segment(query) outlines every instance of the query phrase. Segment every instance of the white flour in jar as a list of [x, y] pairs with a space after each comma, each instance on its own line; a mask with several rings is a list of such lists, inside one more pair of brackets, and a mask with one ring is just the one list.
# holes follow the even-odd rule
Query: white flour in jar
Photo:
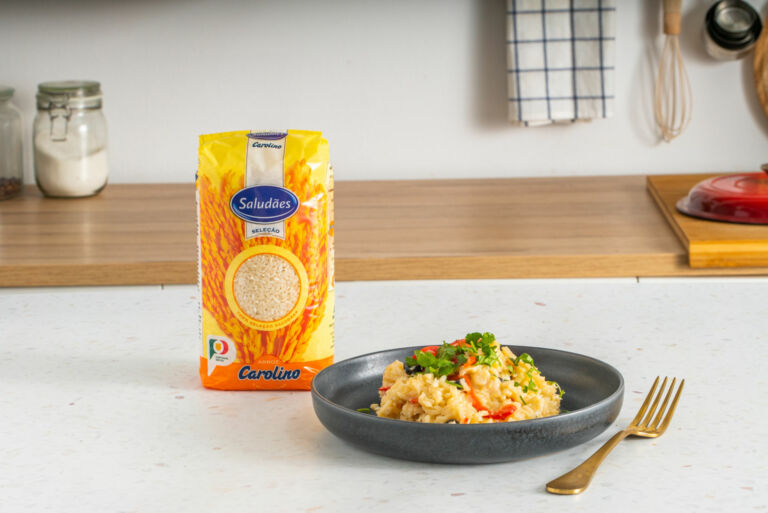
[[48, 196], [75, 197], [93, 195], [102, 189], [107, 182], [108, 172], [107, 150], [103, 148], [86, 156], [72, 154], [68, 147], [57, 146], [56, 142], [46, 141], [35, 145], [35, 157], [36, 179], [40, 187]]

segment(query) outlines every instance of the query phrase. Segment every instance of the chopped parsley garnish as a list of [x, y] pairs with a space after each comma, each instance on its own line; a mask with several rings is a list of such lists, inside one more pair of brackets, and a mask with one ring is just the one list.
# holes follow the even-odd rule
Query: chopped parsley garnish
[[478, 346], [482, 352], [482, 356], [478, 353], [477, 364], [490, 366], [497, 362], [498, 362], [498, 357], [492, 345], [494, 338], [487, 342], [485, 335], [490, 335], [490, 338], [494, 336], [486, 333], [483, 338], [479, 341]]
[[[492, 366], [500, 361], [494, 345], [496, 341], [495, 336], [491, 333], [474, 332], [467, 334], [464, 338], [450, 344], [444, 342], [439, 346], [428, 346], [415, 351], [413, 355], [406, 358], [404, 368], [407, 374], [432, 374], [437, 377], [452, 377], [445, 381], [449, 384], [463, 390], [463, 385], [455, 379], [464, 365], [481, 365]], [[527, 353], [522, 353], [513, 360], [512, 365], [507, 365], [507, 369], [513, 377], [518, 370], [518, 366], [521, 362], [527, 364], [528, 368], [525, 372], [527, 378], [524, 385], [514, 380], [514, 385], [520, 388], [523, 393], [538, 392], [539, 388], [534, 378], [534, 374], [540, 374], [539, 369], [535, 366], [533, 358]], [[565, 394], [561, 387], [554, 381], [547, 381], [547, 383], [555, 386], [561, 397]], [[525, 400], [521, 398], [524, 405]]]
[[419, 350], [414, 353], [414, 356], [406, 358], [406, 364], [413, 367], [419, 366], [422, 370], [416, 373], [430, 373], [439, 377], [454, 374], [456, 365], [446, 354], [444, 350], [447, 344], [444, 343], [438, 350], [436, 354]]
[[371, 409], [369, 408], [359, 408], [355, 411], [357, 411], [361, 413], [371, 413]]
[[499, 361], [494, 347], [495, 337], [492, 333], [469, 333], [462, 343], [449, 344], [445, 342], [440, 346], [430, 346], [414, 352], [413, 356], [407, 357], [405, 361], [406, 370], [408, 374], [414, 374], [431, 373], [437, 377], [454, 375], [458, 373], [462, 366], [467, 363], [490, 366]]
[[522, 388], [523, 392], [527, 393], [527, 392], [531, 391], [535, 392], [539, 390], [534, 380], [531, 378], [527, 384]]
[[476, 332], [474, 333], [467, 334], [465, 338], [465, 342], [471, 347], [474, 352], [477, 352], [477, 342], [484, 336], [480, 333]]
[[493, 344], [496, 340], [494, 334], [486, 332], [484, 333], [475, 332], [475, 333], [466, 334], [465, 341], [472, 350], [477, 359], [477, 364], [489, 366], [498, 361], [498, 357], [494, 349]]
[[520, 361], [527, 364], [531, 366], [531, 368], [537, 371], [539, 370], [535, 366], [533, 358], [527, 353], [523, 353], [517, 357], [514, 361], [513, 363], [516, 367]]
[[[462, 368], [478, 365], [493, 366], [502, 360], [497, 352], [495, 335], [487, 332], [474, 332], [450, 344], [445, 342], [440, 345], [426, 346], [414, 351], [413, 355], [405, 358], [404, 370], [407, 375], [420, 374], [431, 374], [437, 378], [443, 378], [446, 383], [473, 396], [473, 401], [478, 400], [474, 396], [470, 382], [463, 383], [459, 378]], [[535, 378], [537, 374], [543, 378], [530, 354], [522, 353], [513, 360], [511, 365], [505, 365], [511, 376], [495, 376], [503, 382], [511, 381], [517, 389], [520, 403], [528, 405], [522, 394], [541, 392]], [[555, 387], [562, 399], [564, 392], [558, 383], [546, 380], [547, 384]], [[514, 378], [523, 372], [527, 378], [518, 382]], [[356, 411], [363, 413], [372, 413], [369, 408], [361, 408]], [[481, 404], [474, 407], [480, 411], [485, 408]], [[527, 366], [520, 367], [521, 363]], [[505, 356], [502, 361], [507, 361]]]
[[530, 367], [526, 373], [526, 375], [529, 379], [528, 383], [523, 388], [523, 392], [527, 393], [529, 390], [534, 392], [538, 391], [538, 387], [535, 382], [532, 374], [535, 368], [536, 367]]
[[515, 386], [521, 387], [523, 393], [526, 393], [530, 391], [534, 392], [538, 392], [538, 387], [533, 377], [534, 372], [538, 373], [539, 372], [537, 368], [534, 364], [533, 358], [527, 353], [522, 353], [514, 359], [513, 364], [507, 367], [510, 373], [514, 375], [516, 371], [516, 366], [521, 362], [528, 364], [529, 368], [525, 373], [528, 378], [527, 382], [524, 386], [516, 381], [514, 382]]
[[547, 384], [554, 385], [556, 388], [561, 398], [564, 396], [565, 392], [557, 382], [551, 381], [547, 381]]

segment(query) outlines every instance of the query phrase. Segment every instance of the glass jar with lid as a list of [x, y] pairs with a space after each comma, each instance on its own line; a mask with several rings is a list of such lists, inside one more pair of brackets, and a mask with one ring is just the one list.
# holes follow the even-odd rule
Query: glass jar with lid
[[102, 94], [99, 82], [91, 81], [61, 81], [40, 83], [38, 87], [37, 100], [38, 113], [35, 118], [33, 134], [35, 178], [38, 186], [47, 197], [82, 197], [96, 195], [106, 186], [108, 175], [107, 140], [106, 122], [102, 110]]
[[21, 116], [11, 102], [14, 92], [13, 88], [0, 85], [0, 200], [9, 199], [17, 195], [22, 190], [23, 176], [23, 162]]

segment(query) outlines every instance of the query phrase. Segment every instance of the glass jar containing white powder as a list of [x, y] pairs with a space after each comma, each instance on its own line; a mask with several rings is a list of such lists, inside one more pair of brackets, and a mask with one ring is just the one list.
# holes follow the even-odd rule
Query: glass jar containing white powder
[[34, 122], [34, 162], [36, 182], [43, 193], [51, 197], [82, 197], [96, 195], [106, 186], [108, 175], [107, 142], [106, 122], [102, 112], [102, 95], [100, 83], [92, 81], [61, 81], [40, 83], [38, 87], [37, 102], [38, 112]]

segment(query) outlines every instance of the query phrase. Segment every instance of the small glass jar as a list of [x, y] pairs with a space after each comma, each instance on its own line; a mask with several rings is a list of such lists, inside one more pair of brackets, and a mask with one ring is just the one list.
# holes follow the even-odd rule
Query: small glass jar
[[106, 121], [102, 112], [102, 95], [100, 83], [92, 81], [62, 81], [41, 83], [38, 87], [37, 102], [38, 113], [35, 118], [33, 134], [35, 178], [38, 186], [47, 197], [82, 197], [96, 195], [106, 186], [108, 177], [107, 138]]
[[23, 180], [23, 162], [22, 139], [21, 116], [11, 102], [14, 92], [13, 88], [5, 86], [0, 86], [0, 200], [9, 199], [19, 194], [22, 188]]

